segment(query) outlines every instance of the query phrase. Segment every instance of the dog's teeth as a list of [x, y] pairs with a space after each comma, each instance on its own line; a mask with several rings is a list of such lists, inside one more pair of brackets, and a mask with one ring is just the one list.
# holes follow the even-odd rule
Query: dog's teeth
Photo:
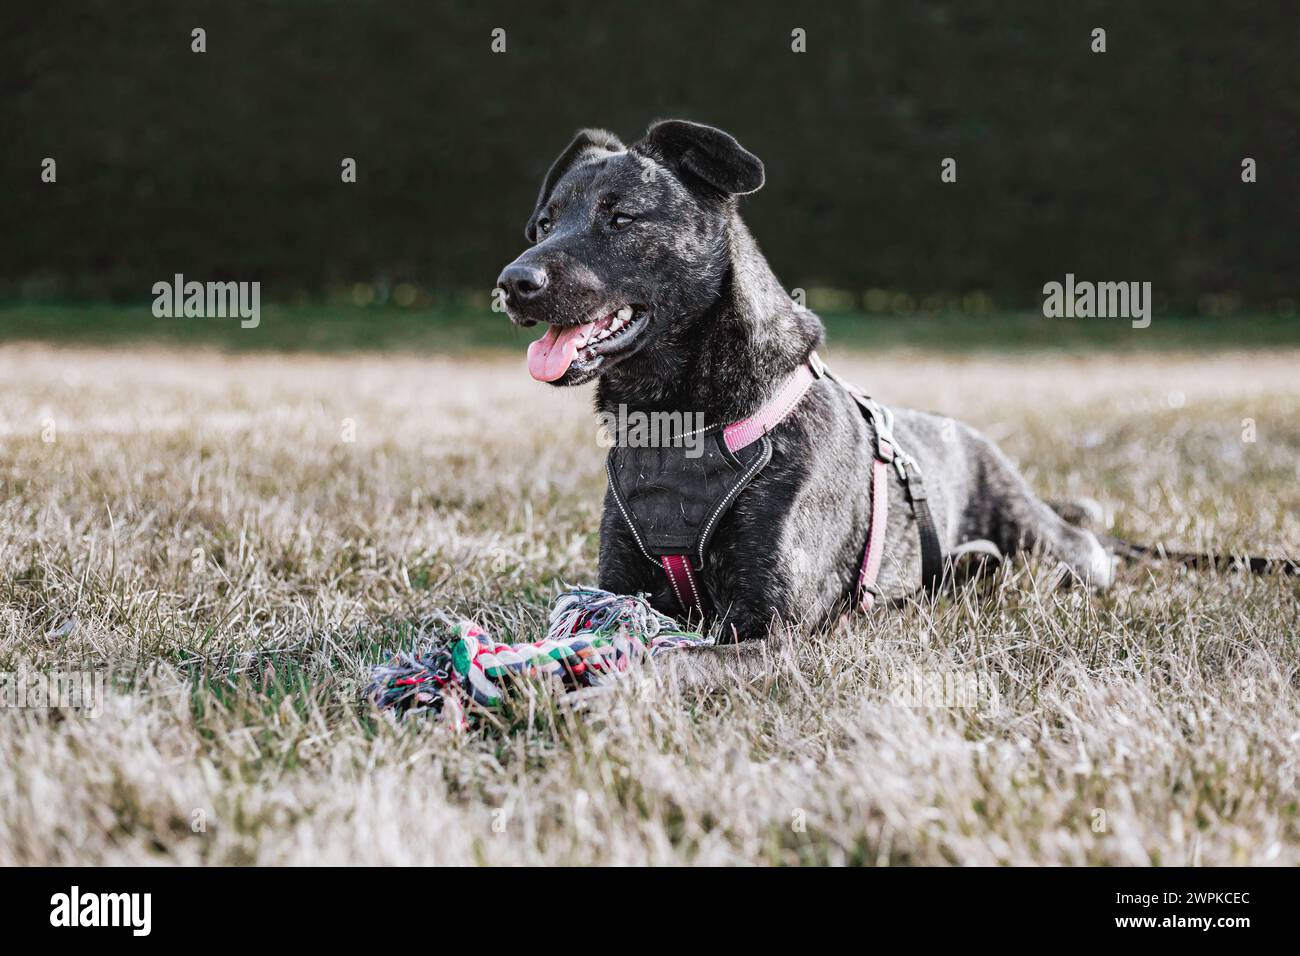
[[629, 306], [625, 306], [617, 312], [617, 317], [620, 322], [627, 322], [632, 317], [633, 309]]

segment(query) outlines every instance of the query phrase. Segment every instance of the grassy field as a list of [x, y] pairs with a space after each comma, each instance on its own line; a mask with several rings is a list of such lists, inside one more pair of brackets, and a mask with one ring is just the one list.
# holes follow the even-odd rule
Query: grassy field
[[[10, 708], [0, 725], [0, 863], [431, 863], [1300, 864], [1300, 649], [1295, 582], [1128, 565], [1106, 595], [1054, 590], [1046, 561], [1012, 566], [982, 588], [758, 645], [664, 657], [576, 714], [539, 693], [459, 736], [426, 721], [391, 722], [360, 699], [369, 668], [395, 646], [418, 646], [441, 610], [473, 616], [500, 634], [534, 639], [560, 582], [593, 582], [603, 461], [585, 391], [552, 391], [527, 379], [521, 356], [319, 355], [7, 344], [0, 352], [0, 668], [111, 674], [102, 716]], [[1275, 343], [1268, 352], [1002, 356], [830, 349], [835, 366], [885, 400], [959, 415], [997, 438], [1045, 495], [1095, 495], [1112, 514], [1114, 531], [1138, 540], [1269, 553], [1300, 553], [1300, 352]], [[87, 337], [22, 334], [8, 313], [5, 339]]]
[[[521, 354], [533, 332], [511, 328], [505, 317], [492, 311], [483, 303], [456, 300], [430, 307], [331, 305], [266, 305], [256, 328], [244, 329], [237, 318], [154, 318], [148, 301], [135, 304], [40, 305], [0, 302], [0, 343], [41, 342], [88, 346], [155, 345], [212, 347], [235, 352], [266, 351], [301, 353], [329, 353], [382, 350], [429, 354], [471, 355], [504, 350]], [[1300, 348], [1300, 315], [1155, 316], [1147, 329], [1134, 329], [1123, 319], [1046, 319], [1041, 314], [944, 312], [903, 316], [818, 310], [833, 345], [847, 348], [920, 350], [953, 353], [1098, 349], [1114, 352]]]

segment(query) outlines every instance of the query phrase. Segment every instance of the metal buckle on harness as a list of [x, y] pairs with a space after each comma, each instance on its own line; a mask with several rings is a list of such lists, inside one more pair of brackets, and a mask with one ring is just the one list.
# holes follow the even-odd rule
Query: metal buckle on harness
[[815, 378], [820, 379], [826, 375], [826, 366], [817, 353], [814, 351], [809, 354], [808, 364]]
[[886, 463], [892, 463], [913, 500], [923, 500], [927, 497], [922, 471], [916, 459], [902, 449], [898, 447], [892, 432], [893, 418], [892, 410], [885, 406], [881, 406], [873, 400], [868, 400], [868, 407], [871, 412], [876, 432], [877, 446], [877, 456]]
[[893, 415], [889, 409], [878, 404], [875, 400], [863, 397], [862, 403], [871, 417], [876, 439], [876, 456], [885, 463], [894, 463], [898, 468], [900, 457], [904, 454], [897, 448], [892, 431]]

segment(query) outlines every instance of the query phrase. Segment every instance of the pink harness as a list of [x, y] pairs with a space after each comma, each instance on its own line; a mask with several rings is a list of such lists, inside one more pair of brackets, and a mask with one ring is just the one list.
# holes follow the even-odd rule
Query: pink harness
[[[841, 382], [827, 370], [815, 352], [807, 363], [800, 366], [790, 375], [773, 397], [751, 416], [726, 426], [723, 430], [723, 439], [728, 449], [734, 452], [755, 442], [779, 425], [799, 403], [817, 378], [828, 377], [845, 387], [868, 413], [876, 430], [876, 453], [873, 461], [871, 479], [871, 521], [856, 588], [857, 602], [864, 612], [871, 610], [875, 602], [875, 586], [881, 566], [888, 514], [888, 467], [894, 462], [906, 482], [908, 477], [904, 462], [911, 464], [914, 476], [920, 477], [913, 461], [900, 456], [892, 437], [888, 412], [853, 388]], [[660, 562], [676, 596], [688, 615], [703, 618], [704, 612], [699, 587], [689, 554], [662, 555]]]

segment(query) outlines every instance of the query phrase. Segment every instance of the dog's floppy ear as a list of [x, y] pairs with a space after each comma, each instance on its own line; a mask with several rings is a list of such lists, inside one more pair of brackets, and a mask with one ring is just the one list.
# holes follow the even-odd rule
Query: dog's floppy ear
[[534, 209], [525, 227], [525, 236], [529, 242], [535, 242], [537, 221], [549, 198], [557, 182], [580, 157], [589, 151], [617, 152], [626, 149], [618, 137], [608, 131], [597, 129], [582, 129], [554, 162], [546, 174]]
[[635, 148], [655, 156], [679, 172], [685, 172], [723, 194], [738, 195], [755, 192], [764, 185], [765, 175], [762, 161], [739, 144], [733, 136], [717, 128], [682, 120], [663, 120], [651, 125], [643, 139]]

